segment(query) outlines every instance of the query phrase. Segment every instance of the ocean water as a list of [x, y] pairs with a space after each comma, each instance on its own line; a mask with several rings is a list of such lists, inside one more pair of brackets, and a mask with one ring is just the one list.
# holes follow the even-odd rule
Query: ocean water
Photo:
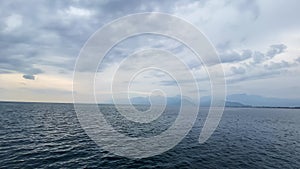
[[[201, 109], [194, 126], [187, 136], [176, 146], [172, 149], [162, 154], [144, 159], [138, 159], [134, 160], [118, 156], [104, 150], [91, 140], [81, 127], [72, 104], [23, 103], [3, 103], [0, 103], [0, 168], [300, 168], [300, 109], [294, 109], [248, 108], [226, 108], [221, 121], [217, 129], [207, 142], [203, 144], [198, 144], [198, 139], [207, 111], [205, 108]], [[112, 105], [99, 105], [102, 110], [107, 110], [104, 114], [111, 125], [121, 132], [132, 137], [151, 137], [162, 132], [168, 128], [176, 118], [177, 113], [170, 108], [160, 119], [148, 125], [136, 126], [137, 124], [125, 121], [120, 116]]]

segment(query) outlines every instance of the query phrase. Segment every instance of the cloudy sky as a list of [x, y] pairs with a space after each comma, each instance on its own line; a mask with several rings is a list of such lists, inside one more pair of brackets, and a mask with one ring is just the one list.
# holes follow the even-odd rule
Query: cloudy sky
[[[31, 0], [21, 1], [13, 0], [11, 1], [0, 1], [0, 96], [0, 100], [27, 101], [72, 102], [73, 72], [77, 57], [82, 47], [92, 34], [106, 24], [118, 18], [131, 14], [145, 12], [161, 12], [171, 14], [184, 19], [194, 25], [211, 41], [220, 57], [226, 78], [228, 94], [243, 93], [260, 95], [268, 97], [293, 98], [300, 98], [300, 24], [299, 20], [300, 12], [300, 0], [279, 0], [275, 2], [271, 0], [263, 0], [259, 1], [249, 0], [232, 1], [228, 0], [192, 1], [185, 0], [147, 1], [78, 1], [57, 1], [53, 0], [35, 1]], [[172, 68], [172, 73], [180, 75], [182, 71], [178, 66], [176, 61], [166, 57], [150, 56], [142, 58], [137, 57], [128, 64], [121, 66], [125, 58], [142, 49], [153, 48], [168, 50], [184, 62], [196, 78], [200, 90], [202, 95], [209, 95], [210, 87], [204, 67], [194, 59], [193, 53], [182, 44], [172, 39], [155, 35], [143, 35], [127, 39], [119, 43], [108, 53], [95, 76], [96, 92], [100, 102], [105, 102], [111, 99], [111, 95], [109, 87], [113, 80], [124, 81], [127, 73], [132, 67], [139, 68], [142, 64], [150, 63], [154, 60]], [[135, 76], [134, 81], [130, 87], [133, 94], [146, 95], [154, 89], [160, 89], [171, 95], [178, 95], [173, 91], [178, 89], [171, 76], [159, 71], [150, 70]], [[112, 78], [116, 70], [122, 70], [116, 78]], [[183, 78], [179, 81], [188, 80]]]

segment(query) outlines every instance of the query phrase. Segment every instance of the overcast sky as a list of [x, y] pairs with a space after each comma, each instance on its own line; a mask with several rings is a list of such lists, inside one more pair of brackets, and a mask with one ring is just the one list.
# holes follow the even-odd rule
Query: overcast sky
[[[211, 42], [215, 47], [220, 57], [226, 78], [228, 94], [243, 93], [260, 95], [268, 97], [293, 98], [300, 98], [300, 24], [299, 20], [300, 12], [300, 0], [262, 0], [258, 1], [250, 0], [232, 1], [228, 0], [190, 1], [186, 0], [146, 1], [129, 0], [123, 1], [64, 1], [54, 0], [34, 1], [30, 0], [22, 1], [13, 0], [0, 2], [0, 100], [24, 101], [72, 102], [72, 90], [74, 65], [81, 48], [92, 34], [104, 25], [120, 17], [131, 14], [143, 12], [163, 12], [180, 17], [195, 25]], [[112, 76], [117, 69], [123, 70], [119, 76], [124, 77], [129, 68], [119, 67], [122, 60], [136, 51], [147, 48], [157, 48], [169, 50], [183, 60], [196, 77], [202, 95], [209, 95], [209, 84], [203, 67], [193, 59], [193, 53], [187, 49], [180, 43], [172, 39], [150, 35], [141, 36], [127, 39], [117, 45], [107, 54], [96, 75], [97, 93], [100, 97], [99, 102], [110, 100], [109, 88], [102, 87], [112, 82]], [[136, 93], [143, 95], [148, 93], [157, 86], [171, 95], [176, 95], [173, 79], [165, 74], [154, 70], [145, 72], [142, 76], [137, 75], [132, 87]], [[146, 58], [136, 58], [134, 66], [140, 65], [154, 61], [174, 66], [174, 73], [180, 74], [182, 70], [177, 68], [176, 63], [167, 58], [150, 56]]]

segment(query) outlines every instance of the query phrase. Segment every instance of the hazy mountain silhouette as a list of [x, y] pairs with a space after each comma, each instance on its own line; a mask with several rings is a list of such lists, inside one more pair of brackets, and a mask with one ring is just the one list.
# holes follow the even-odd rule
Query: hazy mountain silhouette
[[[181, 99], [182, 98], [178, 95], [179, 96], [169, 97], [166, 98], [162, 96], [151, 96], [151, 104], [156, 105], [162, 104], [166, 102], [168, 106], [169, 105], [180, 105], [181, 103], [181, 101], [183, 101], [184, 104], [195, 104], [189, 98], [185, 97], [184, 96], [182, 100]], [[137, 104], [150, 105], [150, 98], [148, 97], [134, 97], [130, 99], [130, 100], [132, 104]]]
[[227, 96], [227, 100], [230, 101], [234, 102], [238, 102], [242, 104], [256, 106], [261, 106], [278, 107], [293, 107], [300, 106], [300, 99], [286, 99], [282, 98], [266, 97], [261, 96], [257, 95], [239, 94], [233, 94]]
[[[264, 107], [262, 106], [269, 107], [299, 107], [300, 105], [300, 99], [287, 99], [279, 98], [265, 97], [257, 95], [239, 94], [233, 94], [227, 96], [225, 104], [226, 107], [249, 107], [254, 106]], [[131, 103], [134, 104], [142, 104], [149, 105], [150, 101], [148, 97], [135, 97], [131, 98]], [[180, 96], [176, 96], [174, 97], [168, 97], [167, 96], [166, 101], [168, 105], [178, 105], [182, 102]], [[210, 105], [211, 100], [210, 96], [204, 96], [200, 98], [200, 105], [204, 107], [209, 107]], [[152, 104], [160, 104], [164, 103], [165, 98], [161, 96], [152, 96], [151, 98]], [[184, 104], [195, 104], [186, 97], [183, 97]]]

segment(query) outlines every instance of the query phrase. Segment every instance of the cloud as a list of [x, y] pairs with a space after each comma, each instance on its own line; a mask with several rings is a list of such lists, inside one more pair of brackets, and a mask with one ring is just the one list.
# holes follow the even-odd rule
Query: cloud
[[269, 50], [267, 51], [266, 56], [273, 58], [274, 56], [280, 54], [284, 52], [287, 47], [286, 45], [282, 44], [274, 44], [276, 45], [271, 45]]
[[26, 79], [31, 80], [35, 80], [35, 76], [33, 75], [23, 75], [23, 78]]
[[287, 49], [287, 46], [284, 44], [273, 44], [275, 45], [270, 45], [270, 46], [267, 52], [265, 53], [259, 51], [255, 51], [252, 56], [253, 60], [252, 64], [256, 65], [257, 64], [261, 63], [265, 61], [270, 60], [275, 57], [275, 56], [285, 52], [285, 49]]
[[219, 54], [222, 63], [236, 63], [244, 61], [248, 59], [252, 58], [253, 61], [252, 64], [255, 65], [271, 59], [277, 55], [283, 53], [287, 47], [285, 44], [277, 44], [273, 45], [270, 45], [270, 49], [265, 53], [264, 53], [260, 51], [253, 51], [249, 49], [245, 49], [240, 52], [237, 50], [227, 50]]
[[258, 63], [262, 62], [265, 58], [265, 56], [262, 52], [256, 51], [255, 51], [253, 55], [253, 59], [254, 63]]
[[[35, 66], [41, 67], [41, 65], [48, 65], [71, 71], [74, 66], [74, 62], [82, 45], [89, 35], [86, 26], [79, 28], [81, 24], [75, 25], [76, 20], [65, 20], [60, 15], [59, 10], [68, 9], [68, 4], [64, 3], [60, 3], [56, 5], [49, 2], [39, 2], [27, 1], [25, 5], [20, 2], [6, 3], [1, 0], [1, 12], [0, 19], [4, 21], [2, 26], [0, 22], [0, 61], [1, 59], [0, 65], [1, 73], [8, 72], [19, 72], [25, 74], [36, 74], [45, 72]], [[52, 56], [58, 56], [62, 58], [69, 58], [67, 62], [55, 62], [56, 57]], [[26, 6], [30, 5], [33, 10], [25, 10], [25, 8], [21, 8], [15, 9], [16, 6]], [[82, 11], [71, 8], [72, 12], [77, 12], [81, 15], [86, 14]], [[87, 25], [85, 22], [81, 25]], [[10, 13], [15, 12], [15, 15]], [[85, 36], [83, 39], [82, 33]], [[59, 59], [65, 61], [66, 59]]]
[[[230, 79], [236, 82], [271, 77], [282, 77], [282, 72], [293, 70], [294, 74], [289, 75], [295, 77], [300, 69], [295, 65], [300, 63], [300, 58], [295, 59], [289, 52], [294, 50], [296, 55], [299, 56], [297, 43], [289, 40], [285, 35], [290, 34], [297, 37], [300, 25], [298, 21], [299, 11], [299, 1], [293, 0], [289, 1], [279, 0], [276, 4], [272, 1], [250, 1], [246, 0], [236, 1], [220, 1], [216, 0], [204, 1], [181, 0], [151, 1], [137, 1], [133, 0], [125, 1], [118, 0], [114, 1], [38, 1], [29, 0], [25, 1], [0, 1], [1, 10], [0, 19], [0, 75], [18, 73], [28, 77], [43, 73], [44, 76], [49, 73], [46, 67], [50, 67], [57, 72], [57, 76], [64, 76], [72, 73], [75, 61], [81, 48], [89, 37], [99, 28], [114, 19], [138, 12], [148, 12], [155, 11], [178, 15], [195, 25], [201, 30], [216, 47], [222, 62], [228, 68]], [[107, 56], [101, 71], [105, 74], [107, 69], [133, 52], [146, 46], [167, 49], [187, 60], [187, 64], [190, 69], [195, 68], [196, 72], [199, 68], [199, 63], [190, 58], [190, 54], [182, 51], [177, 43], [158, 39], [146, 40], [142, 37], [129, 42], [117, 49]], [[274, 43], [267, 50], [263, 48]], [[286, 57], [282, 62], [281, 54]], [[167, 61], [168, 65], [172, 65], [172, 61]], [[165, 85], [172, 84], [165, 81]], [[245, 85], [247, 89], [252, 87]], [[290, 50], [286, 51], [288, 45]], [[91, 62], [88, 61], [87, 68]], [[199, 75], [195, 78], [203, 77]], [[105, 80], [111, 78], [107, 76]], [[145, 83], [145, 88], [149, 85]]]
[[252, 51], [250, 50], [243, 50], [242, 52], [238, 52], [233, 50], [228, 50], [230, 51], [226, 51], [220, 54], [219, 55], [222, 63], [238, 62], [243, 61], [252, 57]]
[[2, 31], [7, 32], [8, 32], [12, 31], [17, 28], [21, 26], [22, 24], [22, 16], [21, 16], [17, 14], [13, 14], [4, 19], [4, 21], [6, 25], [5, 29]]
[[276, 76], [280, 75], [282, 72], [278, 70], [274, 71], [262, 71], [258, 73], [259, 72], [253, 72], [255, 73], [248, 74], [244, 76], [235, 77], [227, 80], [227, 83], [231, 83], [230, 84], [234, 83], [243, 82], [251, 80], [259, 80], [266, 79]]
[[[178, 85], [178, 82], [175, 81], [173, 80], [162, 80], [162, 81], [160, 81], [160, 84], [165, 86], [177, 86]], [[179, 82], [180, 83], [180, 82]]]
[[291, 66], [293, 64], [287, 63], [289, 62], [282, 60], [284, 61], [278, 62], [273, 62], [272, 60], [270, 64], [268, 64], [264, 65], [265, 68], [270, 70], [286, 68]]
[[[76, 59], [81, 48], [89, 37], [98, 29], [105, 24], [119, 17], [137, 12], [154, 11], [162, 8], [167, 12], [171, 7], [172, 1], [167, 1], [162, 3], [158, 1], [144, 3], [137, 1], [123, 2], [125, 1], [71, 1], [67, 2], [45, 1], [33, 1], [29, 0], [25, 2], [15, 1], [10, 3], [3, 1], [0, 2], [1, 9], [0, 20], [4, 21], [0, 23], [0, 57], [11, 58], [16, 58], [21, 55], [17, 60], [13, 59], [7, 62], [1, 62], [0, 72], [20, 72], [24, 74], [34, 74], [30, 69], [36, 65], [45, 65], [59, 68], [60, 73], [61, 71], [72, 73]], [[27, 66], [16, 67], [14, 63], [27, 62], [22, 64]], [[64, 62], [59, 62], [56, 60], [64, 60]], [[25, 7], [30, 6], [31, 10]], [[129, 45], [124, 48], [130, 48]], [[114, 55], [116, 58], [119, 54]], [[56, 59], [59, 57], [63, 59]]]
[[245, 68], [241, 67], [231, 67], [231, 71], [236, 74], [244, 74], [246, 72]]
[[193, 1], [189, 3], [182, 2], [176, 4], [176, 15], [180, 16], [190, 21], [198, 26], [210, 39], [216, 46], [224, 46], [224, 42], [227, 47], [234, 48], [242, 43], [246, 40], [248, 40], [248, 36], [250, 28], [254, 21], [258, 19], [260, 15], [260, 9], [258, 5], [255, 1], [225, 1], [211, 0], [209, 1]]
[[85, 17], [89, 17], [94, 14], [93, 13], [93, 12], [89, 10], [81, 8], [73, 7], [75, 6], [70, 6], [66, 11], [65, 9], [65, 13], [70, 16], [74, 16]]
[[[35, 68], [33, 64], [29, 61], [31, 60], [25, 57], [27, 56], [19, 55], [6, 56], [4, 55], [0, 57], [0, 73], [4, 73], [8, 72], [12, 73], [16, 72], [33, 75], [43, 73], [44, 71], [38, 68]], [[1, 50], [0, 53], [1, 55]]]
[[[199, 27], [202, 28], [201, 25], [205, 25], [204, 30], [212, 30], [219, 37], [226, 37], [228, 40], [221, 39], [216, 44], [227, 42], [229, 45], [224, 46], [224, 52], [220, 52], [221, 58], [223, 63], [237, 62], [245, 60], [249, 58], [251, 54], [251, 50], [238, 52], [234, 49], [230, 48], [236, 37], [240, 37], [240, 40], [248, 37], [241, 36], [237, 32], [245, 30], [240, 27], [234, 29], [230, 26], [242, 26], [245, 24], [239, 24], [240, 21], [251, 22], [257, 19], [261, 14], [259, 6], [256, 2], [245, 1], [237, 2], [231, 1], [225, 2], [211, 1], [201, 1], [197, 2], [191, 1], [166, 1], [162, 2], [158, 1], [145, 2], [133, 1], [128, 2], [118, 1], [73, 1], [56, 3], [42, 1], [38, 2], [28, 0], [25, 5], [22, 2], [12, 3], [1, 2], [2, 10], [0, 19], [10, 18], [11, 25], [20, 26], [22, 23], [22, 30], [16, 29], [12, 32], [0, 33], [0, 38], [4, 40], [0, 44], [0, 55], [12, 56], [13, 55], [22, 54], [26, 58], [30, 58], [31, 68], [35, 64], [39, 64], [55, 66], [70, 72], [73, 68], [76, 57], [84, 43], [89, 37], [94, 32], [104, 24], [118, 17], [137, 12], [156, 11], [173, 13], [174, 14], [184, 14], [184, 18], [190, 19], [189, 15], [201, 23]], [[59, 56], [63, 58], [68, 58], [67, 62], [59, 63], [54, 60], [52, 61], [53, 56]], [[17, 3], [19, 6], [30, 5], [34, 9], [28, 10], [21, 8], [14, 10]], [[123, 53], [116, 53], [111, 60], [117, 60], [118, 56], [125, 54]], [[210, 38], [214, 36], [208, 32], [208, 37]], [[32, 12], [37, 10], [39, 16]], [[130, 50], [131, 46], [124, 46], [126, 48]], [[210, 11], [220, 11], [215, 14]], [[224, 29], [229, 31], [224, 35]], [[224, 17], [228, 19], [229, 25]], [[219, 9], [217, 10], [209, 10], [211, 9]], [[11, 14], [13, 10], [15, 14]]]

